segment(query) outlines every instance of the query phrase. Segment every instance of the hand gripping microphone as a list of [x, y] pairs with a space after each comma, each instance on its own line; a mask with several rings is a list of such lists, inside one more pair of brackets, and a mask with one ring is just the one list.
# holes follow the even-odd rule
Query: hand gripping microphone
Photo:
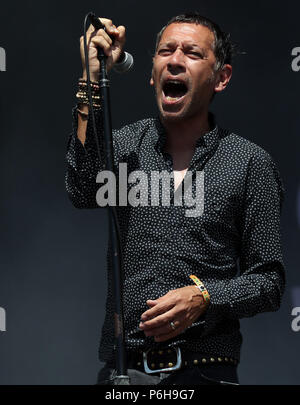
[[[117, 63], [114, 64], [113, 69], [118, 73], [124, 73], [128, 71], [133, 67], [134, 61], [132, 56], [129, 52], [122, 51], [122, 53], [120, 57], [117, 62]], [[103, 29], [105, 30], [105, 27], [101, 22], [96, 16], [94, 13], [90, 13], [89, 16], [90, 21], [96, 30]], [[113, 37], [112, 40], [114, 41]]]

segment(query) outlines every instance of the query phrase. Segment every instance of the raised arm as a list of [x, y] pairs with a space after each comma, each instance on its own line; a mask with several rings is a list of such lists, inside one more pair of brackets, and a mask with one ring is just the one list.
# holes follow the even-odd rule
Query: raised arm
[[[72, 109], [73, 128], [68, 141], [66, 158], [67, 162], [66, 183], [66, 188], [70, 199], [75, 207], [80, 208], [97, 208], [96, 197], [97, 188], [96, 177], [99, 171], [103, 166], [104, 162], [100, 161], [97, 152], [96, 144], [93, 131], [91, 115], [87, 104], [79, 103]], [[90, 26], [87, 32], [87, 39], [89, 46], [89, 57], [90, 77], [91, 81], [97, 82], [100, 66], [97, 56], [97, 47], [101, 47], [107, 56], [107, 71], [109, 71], [118, 60], [122, 52], [125, 42], [125, 26], [116, 27], [111, 20], [104, 18], [100, 19], [106, 30], [95, 30], [93, 26]], [[102, 115], [101, 108], [94, 108], [96, 118], [97, 134], [101, 151], [103, 153], [102, 130]], [[84, 38], [80, 37], [80, 51], [83, 70], [82, 79], [86, 80], [87, 76], [85, 67], [84, 46]]]

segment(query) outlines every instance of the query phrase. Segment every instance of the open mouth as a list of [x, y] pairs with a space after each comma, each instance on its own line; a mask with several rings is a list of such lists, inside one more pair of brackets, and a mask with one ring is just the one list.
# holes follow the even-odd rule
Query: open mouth
[[163, 92], [164, 98], [167, 103], [173, 103], [177, 102], [183, 98], [186, 94], [188, 90], [188, 89], [185, 83], [180, 81], [174, 80], [169, 80], [164, 83], [163, 88]]

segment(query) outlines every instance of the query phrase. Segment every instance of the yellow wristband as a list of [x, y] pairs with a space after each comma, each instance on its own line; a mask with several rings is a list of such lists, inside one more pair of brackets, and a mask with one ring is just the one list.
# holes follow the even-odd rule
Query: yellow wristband
[[203, 296], [205, 302], [208, 302], [210, 300], [210, 296], [206, 288], [203, 283], [199, 280], [199, 278], [194, 275], [190, 275], [190, 277], [192, 280], [194, 282], [201, 292]]

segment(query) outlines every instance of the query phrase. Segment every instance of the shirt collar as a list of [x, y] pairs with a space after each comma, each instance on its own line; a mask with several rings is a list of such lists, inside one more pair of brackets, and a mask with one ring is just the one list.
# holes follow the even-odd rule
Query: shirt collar
[[[220, 139], [220, 128], [216, 123], [214, 114], [209, 111], [208, 119], [211, 130], [203, 135], [199, 137], [196, 143], [196, 147], [194, 156], [192, 160], [197, 160], [201, 157], [208, 152], [215, 150], [219, 143]], [[155, 120], [156, 131], [156, 135], [153, 139], [154, 148], [159, 152], [163, 154], [164, 152], [164, 148], [167, 138], [165, 129], [161, 121], [159, 115]]]

